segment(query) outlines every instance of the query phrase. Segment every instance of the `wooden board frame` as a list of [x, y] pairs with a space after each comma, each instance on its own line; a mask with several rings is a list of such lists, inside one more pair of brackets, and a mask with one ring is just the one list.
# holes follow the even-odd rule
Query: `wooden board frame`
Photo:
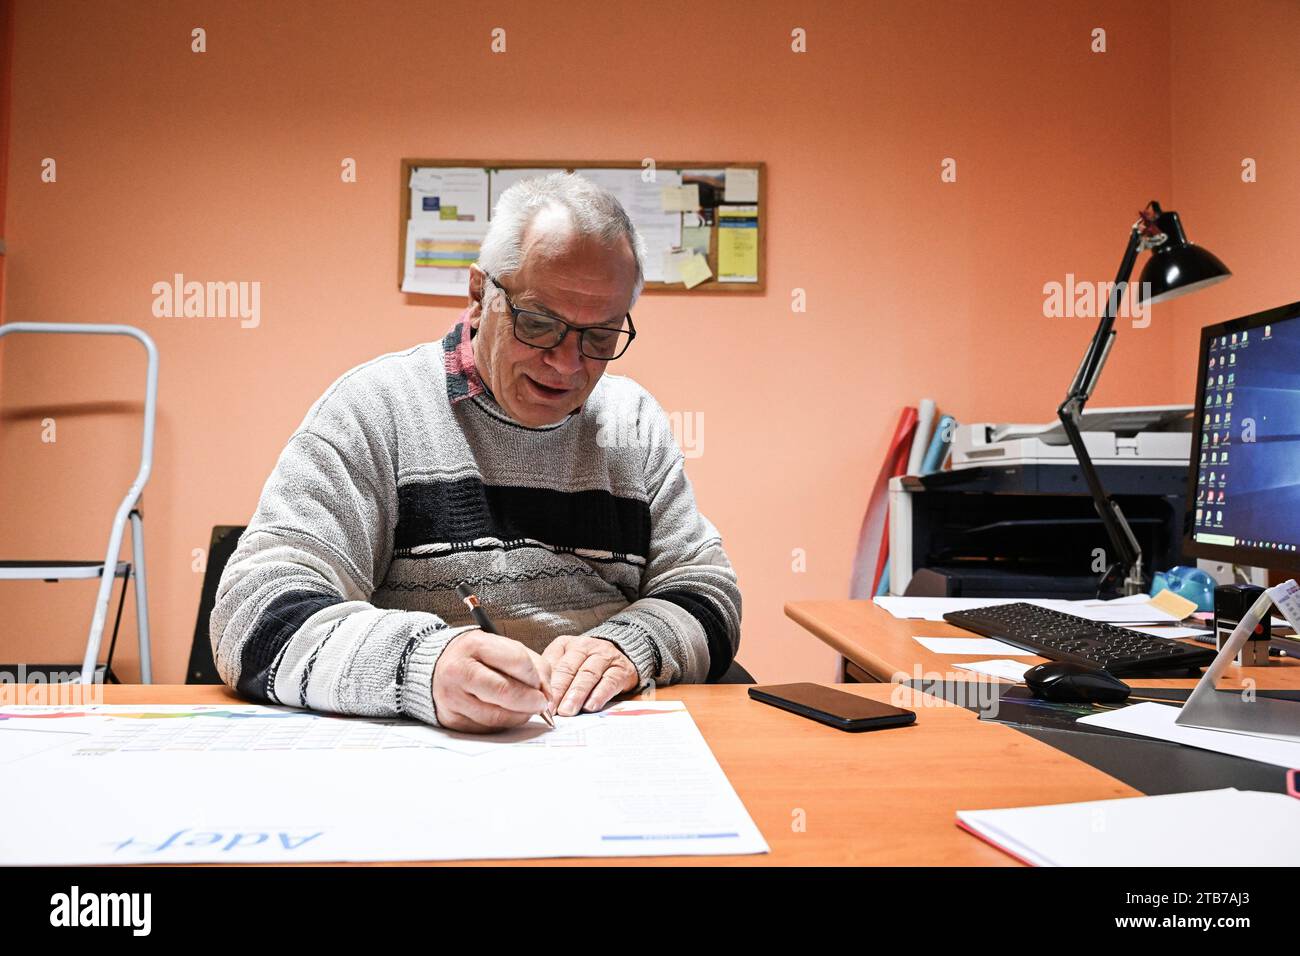
[[[766, 199], [767, 177], [766, 163], [730, 161], [701, 162], [655, 161], [656, 170], [675, 171], [690, 169], [754, 168], [758, 170], [758, 282], [718, 282], [717, 251], [718, 215], [714, 217], [707, 260], [713, 277], [688, 291], [682, 283], [645, 282], [645, 293], [693, 294], [706, 293], [764, 293], [766, 289]], [[432, 159], [402, 158], [399, 182], [400, 196], [398, 286], [400, 291], [405, 275], [405, 255], [408, 225], [410, 218], [410, 177], [412, 169], [425, 167], [501, 169], [522, 168], [536, 168], [570, 172], [582, 169], [640, 169], [644, 166], [638, 161]]]

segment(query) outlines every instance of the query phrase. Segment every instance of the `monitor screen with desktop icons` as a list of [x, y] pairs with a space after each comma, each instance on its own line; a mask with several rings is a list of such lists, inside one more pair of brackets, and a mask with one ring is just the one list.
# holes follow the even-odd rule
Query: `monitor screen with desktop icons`
[[1255, 566], [1300, 571], [1300, 306], [1300, 302], [1202, 328], [1197, 399], [1184, 544], [1185, 555]]

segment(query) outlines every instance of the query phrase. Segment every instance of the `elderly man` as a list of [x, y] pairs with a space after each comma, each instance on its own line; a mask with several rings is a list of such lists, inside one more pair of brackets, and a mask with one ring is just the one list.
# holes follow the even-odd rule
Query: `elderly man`
[[[347, 372], [317, 401], [288, 443], [264, 489], [256, 512], [222, 578], [209, 632], [222, 679], [247, 696], [276, 703], [367, 716], [405, 715], [456, 730], [487, 732], [521, 724], [548, 706], [563, 716], [598, 710], [619, 694], [653, 683], [702, 682], [725, 673], [738, 648], [741, 598], [716, 528], [700, 514], [665, 414], [649, 393], [628, 378], [603, 375], [637, 335], [629, 312], [642, 287], [644, 245], [615, 196], [577, 175], [556, 174], [518, 183], [502, 194], [470, 280], [470, 306], [442, 340], [380, 357]], [[463, 582], [478, 594], [502, 635], [478, 630], [454, 590]]]

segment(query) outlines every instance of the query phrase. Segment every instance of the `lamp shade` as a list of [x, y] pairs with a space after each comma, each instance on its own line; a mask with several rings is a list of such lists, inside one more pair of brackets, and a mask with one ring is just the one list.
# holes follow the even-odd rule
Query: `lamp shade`
[[1231, 272], [1219, 258], [1207, 250], [1188, 241], [1184, 232], [1177, 211], [1161, 212], [1156, 219], [1157, 227], [1167, 236], [1166, 241], [1154, 247], [1150, 258], [1143, 268], [1139, 282], [1139, 300], [1149, 304], [1166, 301], [1181, 295], [1218, 283], [1230, 277]]

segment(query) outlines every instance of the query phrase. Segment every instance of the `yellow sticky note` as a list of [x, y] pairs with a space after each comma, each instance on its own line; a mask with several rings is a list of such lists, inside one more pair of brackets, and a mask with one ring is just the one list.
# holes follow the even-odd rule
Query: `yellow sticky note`
[[661, 189], [661, 208], [663, 212], [687, 212], [696, 210], [700, 208], [699, 185], [695, 183], [678, 186], [666, 186]]
[[679, 271], [686, 288], [691, 289], [712, 277], [712, 272], [705, 257], [696, 254], [679, 264]]
[[440, 207], [440, 220], [456, 220], [458, 217], [458, 206], [447, 206], [445, 205]]
[[758, 231], [757, 206], [744, 206], [722, 206], [718, 208], [718, 282], [758, 282]]
[[1198, 605], [1194, 602], [1165, 588], [1148, 602], [1153, 606], [1174, 615], [1180, 620], [1187, 617], [1198, 609]]
[[693, 253], [690, 249], [666, 250], [663, 255], [663, 281], [669, 283], [683, 282], [681, 268], [692, 257]]

